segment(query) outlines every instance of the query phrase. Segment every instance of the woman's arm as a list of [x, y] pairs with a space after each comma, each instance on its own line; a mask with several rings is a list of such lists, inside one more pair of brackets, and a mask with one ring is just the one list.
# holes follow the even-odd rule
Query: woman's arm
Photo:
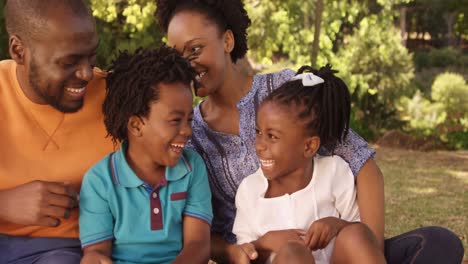
[[210, 225], [206, 221], [190, 216], [185, 216], [183, 222], [183, 248], [179, 255], [176, 258], [173, 263], [200, 263], [204, 264], [208, 263], [210, 256]]
[[384, 182], [382, 173], [373, 159], [369, 159], [364, 165], [357, 175], [357, 199], [359, 207], [361, 222], [365, 223], [372, 231], [376, 237], [382, 252], [384, 249], [384, 227], [385, 223], [384, 218]]

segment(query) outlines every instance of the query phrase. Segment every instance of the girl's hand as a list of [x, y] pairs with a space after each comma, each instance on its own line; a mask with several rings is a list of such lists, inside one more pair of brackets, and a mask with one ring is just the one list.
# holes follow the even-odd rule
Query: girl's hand
[[333, 238], [337, 236], [338, 232], [345, 226], [349, 224], [349, 223], [345, 221], [335, 217], [326, 217], [313, 222], [309, 228], [309, 229], [305, 235], [305, 242], [308, 247], [312, 250], [316, 250], [325, 248]]
[[255, 244], [257, 248], [262, 249], [273, 252], [277, 252], [289, 241], [296, 241], [304, 243], [303, 237], [306, 233], [302, 230], [298, 229], [287, 229], [289, 230], [284, 230], [270, 231], [268, 232], [256, 241]]
[[251, 243], [243, 243], [245, 244], [237, 245], [230, 245], [228, 249], [228, 251], [229, 259], [230, 263], [239, 264], [249, 264], [251, 260], [255, 260], [258, 256], [258, 254], [256, 250], [254, 245]]
[[111, 259], [103, 254], [100, 253], [96, 251], [92, 251], [84, 254], [83, 258], [81, 260], [80, 264], [111, 264], [113, 263]]

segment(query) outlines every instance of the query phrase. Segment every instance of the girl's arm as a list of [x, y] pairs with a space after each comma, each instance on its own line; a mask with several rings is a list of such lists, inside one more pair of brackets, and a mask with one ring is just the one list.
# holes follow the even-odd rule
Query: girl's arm
[[359, 207], [361, 222], [365, 223], [372, 231], [376, 237], [382, 252], [384, 249], [384, 227], [385, 223], [384, 218], [384, 182], [382, 173], [373, 159], [369, 159], [364, 165], [357, 175], [357, 200]]
[[111, 258], [112, 248], [112, 244], [111, 240], [107, 240], [105, 241], [91, 245], [83, 249], [83, 257], [80, 263], [83, 264], [111, 264], [112, 262]]
[[208, 263], [210, 256], [210, 225], [203, 220], [193, 217], [185, 215], [183, 222], [183, 248], [179, 255], [176, 258], [173, 263], [201, 263], [205, 264]]
[[[357, 199], [361, 218], [361, 222], [365, 223], [372, 231], [376, 237], [380, 247], [383, 251], [384, 241], [384, 186], [382, 173], [373, 159], [375, 152], [363, 138], [350, 129], [346, 139], [339, 145], [335, 149], [334, 154], [338, 155], [347, 161], [352, 171], [356, 178], [357, 186]], [[322, 147], [318, 153], [327, 155], [332, 154], [327, 150]]]

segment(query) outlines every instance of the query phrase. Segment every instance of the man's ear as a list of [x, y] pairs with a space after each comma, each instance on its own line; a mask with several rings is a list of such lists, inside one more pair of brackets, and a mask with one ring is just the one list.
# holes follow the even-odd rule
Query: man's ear
[[311, 136], [313, 137], [309, 137], [305, 140], [304, 155], [306, 158], [310, 158], [314, 156], [319, 149], [320, 147], [320, 138], [317, 136]]
[[143, 133], [142, 134], [142, 129], [145, 123], [144, 122], [141, 117], [133, 115], [133, 116], [130, 117], [128, 122], [127, 125], [128, 132], [136, 137], [141, 137]]
[[25, 63], [25, 59], [26, 49], [23, 41], [16, 35], [13, 35], [9, 37], [9, 53], [11, 57], [17, 64], [22, 65]]
[[233, 32], [229, 29], [224, 32], [224, 49], [226, 53], [231, 53], [234, 47], [235, 43]]

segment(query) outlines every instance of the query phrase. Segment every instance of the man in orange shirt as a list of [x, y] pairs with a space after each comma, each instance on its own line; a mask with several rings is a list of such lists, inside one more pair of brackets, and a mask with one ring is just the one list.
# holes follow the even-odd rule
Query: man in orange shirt
[[86, 6], [81, 0], [8, 0], [4, 9], [9, 39], [9, 50], [12, 60], [0, 61], [0, 165], [0, 263], [79, 263], [81, 256], [80, 243], [78, 239], [78, 194], [83, 174], [96, 162], [113, 150], [113, 144], [106, 136], [101, 108], [105, 95], [105, 73], [93, 69], [95, 63], [98, 39], [93, 18]]

